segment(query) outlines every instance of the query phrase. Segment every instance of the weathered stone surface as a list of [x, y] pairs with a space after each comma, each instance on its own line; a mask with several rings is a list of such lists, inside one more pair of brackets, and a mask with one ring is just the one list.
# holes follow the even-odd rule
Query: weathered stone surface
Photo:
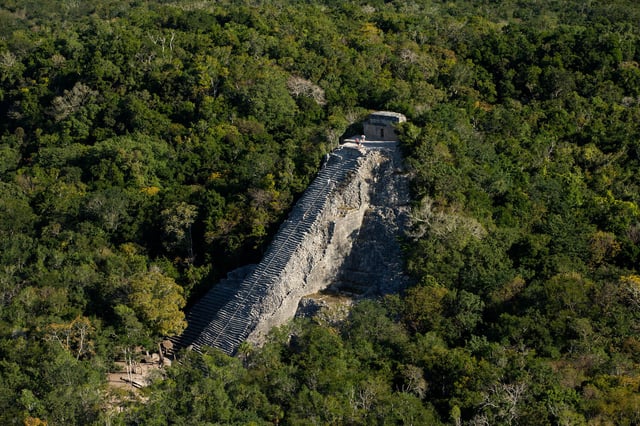
[[376, 296], [395, 292], [407, 286], [408, 280], [404, 273], [400, 241], [409, 220], [409, 207], [410, 197], [407, 177], [402, 164], [402, 158], [397, 150], [383, 150], [377, 164], [368, 178], [370, 182], [370, 194], [362, 224], [354, 238], [352, 249], [349, 253], [345, 253], [345, 258], [340, 271], [332, 288], [357, 295], [368, 296]]
[[217, 347], [231, 355], [244, 339], [260, 345], [271, 328], [282, 324], [294, 317], [301, 298], [332, 286], [338, 290], [368, 296], [396, 291], [406, 285], [406, 279], [403, 275], [398, 237], [407, 221], [408, 188], [402, 171], [402, 161], [394, 144], [384, 144], [376, 149], [364, 151], [345, 148], [331, 154], [319, 174], [283, 224], [262, 261], [258, 265], [229, 274], [228, 278], [214, 287], [188, 314], [189, 326], [183, 335], [175, 341], [181, 348], [191, 344], [196, 351], [205, 345]]

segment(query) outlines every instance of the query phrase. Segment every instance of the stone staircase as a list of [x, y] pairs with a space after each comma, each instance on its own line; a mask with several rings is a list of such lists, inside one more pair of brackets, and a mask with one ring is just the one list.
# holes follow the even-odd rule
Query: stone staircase
[[242, 342], [246, 340], [255, 327], [259, 319], [261, 303], [277, 283], [282, 272], [291, 260], [293, 255], [300, 246], [324, 210], [333, 192], [340, 189], [347, 180], [350, 174], [357, 171], [362, 153], [355, 149], [344, 148], [331, 153], [326, 160], [318, 175], [299, 200], [287, 219], [281, 226], [262, 261], [242, 280], [230, 278], [214, 286], [189, 312], [187, 316], [188, 325], [183, 334], [172, 339], [175, 349], [189, 347], [200, 352], [204, 346], [216, 347], [231, 355], [235, 353]]

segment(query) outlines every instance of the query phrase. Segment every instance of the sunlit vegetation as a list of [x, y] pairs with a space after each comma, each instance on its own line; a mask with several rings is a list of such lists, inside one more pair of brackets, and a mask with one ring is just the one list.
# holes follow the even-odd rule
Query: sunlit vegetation
[[[640, 424], [640, 84], [640, 7], [631, 1], [438, 1], [223, 1], [6, 0], [0, 9], [0, 424], [473, 424]], [[115, 396], [104, 381], [112, 362], [184, 329], [184, 309], [230, 269], [258, 260], [282, 218], [313, 177], [324, 154], [337, 145], [340, 136], [372, 110], [397, 110], [409, 118], [398, 130], [412, 178], [413, 226], [405, 241], [406, 266], [416, 285], [401, 295], [358, 304], [344, 322], [300, 321], [276, 331], [263, 349], [243, 345], [236, 359], [216, 353], [188, 354], [136, 400]]]

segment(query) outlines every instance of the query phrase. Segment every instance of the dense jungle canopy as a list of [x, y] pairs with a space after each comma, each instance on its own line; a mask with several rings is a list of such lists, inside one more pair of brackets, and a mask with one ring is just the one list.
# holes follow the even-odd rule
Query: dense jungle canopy
[[[2, 0], [0, 14], [0, 423], [33, 425], [140, 424], [271, 424], [632, 425], [640, 423], [640, 7], [632, 0], [370, 0], [172, 0]], [[135, 347], [154, 349], [160, 339], [184, 329], [184, 310], [213, 283], [234, 268], [258, 260], [280, 222], [317, 171], [323, 156], [372, 110], [397, 110], [409, 118], [398, 130], [412, 180], [413, 229], [403, 242], [407, 271], [417, 284], [402, 294], [356, 304], [346, 319], [333, 321], [331, 315], [293, 323], [276, 331], [262, 349], [246, 345], [235, 359], [216, 352], [187, 354], [153, 385], [133, 395], [107, 388], [106, 371]]]

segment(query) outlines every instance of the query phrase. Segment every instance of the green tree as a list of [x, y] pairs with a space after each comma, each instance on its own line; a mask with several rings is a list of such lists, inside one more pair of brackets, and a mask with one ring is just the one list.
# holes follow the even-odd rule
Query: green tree
[[185, 305], [182, 288], [171, 278], [163, 274], [157, 266], [152, 266], [145, 272], [138, 273], [130, 278], [130, 292], [128, 296], [131, 306], [138, 316], [156, 335], [161, 336], [180, 334], [186, 326], [185, 317], [182, 309]]
[[165, 245], [168, 249], [179, 249], [186, 250], [187, 254], [187, 262], [192, 263], [194, 259], [192, 230], [192, 226], [197, 217], [197, 207], [183, 202], [182, 202], [169, 209], [166, 209], [161, 212], [161, 217], [163, 221], [163, 229], [166, 236]]

